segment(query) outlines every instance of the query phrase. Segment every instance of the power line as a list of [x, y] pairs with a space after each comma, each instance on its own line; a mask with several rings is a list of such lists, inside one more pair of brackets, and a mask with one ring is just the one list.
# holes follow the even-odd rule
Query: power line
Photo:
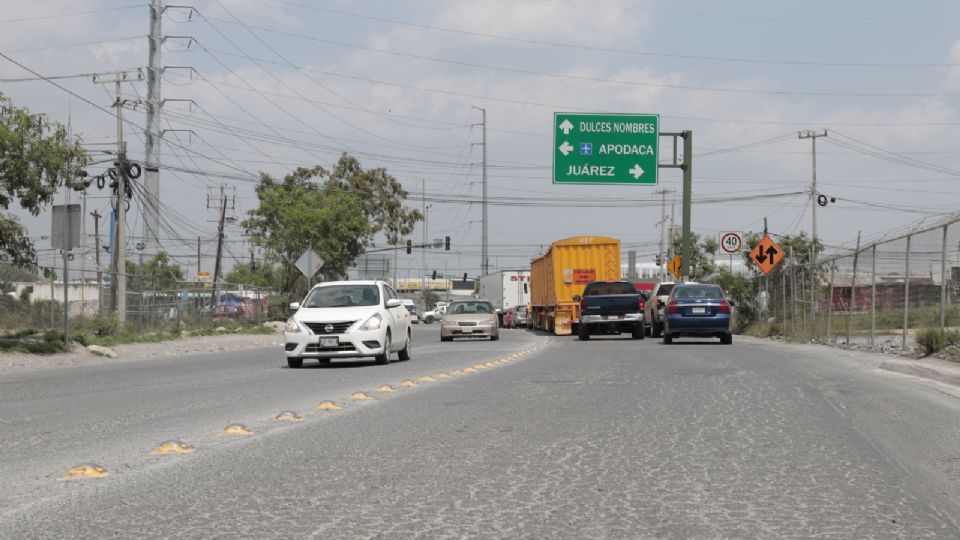
[[0, 24], [5, 23], [15, 23], [58, 18], [62, 18], [85, 15], [96, 14], [118, 11], [147, 6], [142, 2], [136, 4], [89, 10], [73, 12], [26, 17], [22, 17], [7, 19], [0, 19]]

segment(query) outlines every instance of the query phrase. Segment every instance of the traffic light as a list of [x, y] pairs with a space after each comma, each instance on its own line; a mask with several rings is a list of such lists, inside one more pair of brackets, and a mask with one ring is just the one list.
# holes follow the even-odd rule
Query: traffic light
[[450, 251], [451, 247], [451, 240], [450, 236], [446, 236], [445, 239], [445, 249], [446, 251]]
[[463, 280], [465, 283], [468, 279], [468, 273], [465, 272], [463, 275]]
[[437, 278], [437, 272], [438, 271], [434, 270], [432, 272], [432, 280], [436, 280]]
[[655, 257], [655, 262], [657, 266], [661, 266], [662, 261], [659, 255], [658, 255], [656, 256]]
[[407, 254], [411, 254], [412, 252], [412, 242], [411, 240], [407, 240], [406, 245], [406, 252]]

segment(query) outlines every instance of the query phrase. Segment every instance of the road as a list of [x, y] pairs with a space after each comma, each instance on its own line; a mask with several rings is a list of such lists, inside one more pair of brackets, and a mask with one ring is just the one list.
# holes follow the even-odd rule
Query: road
[[[415, 328], [415, 359], [382, 366], [356, 362], [301, 370], [288, 370], [274, 349], [0, 375], [0, 447], [5, 487], [0, 493], [0, 538], [206, 537], [347, 538], [442, 537], [625, 538], [648, 537], [960, 537], [960, 393], [904, 375], [877, 370], [859, 356], [827, 348], [795, 347], [739, 338], [730, 346], [681, 341], [678, 345], [604, 337], [586, 342], [511, 329], [500, 341], [439, 343], [437, 326]], [[498, 360], [495, 365], [388, 393], [375, 393], [375, 387]], [[59, 480], [70, 466], [88, 460], [104, 465], [112, 475], [102, 479]], [[198, 448], [183, 455], [151, 455], [154, 444], [176, 437]], [[253, 435], [228, 437], [217, 433], [230, 422], [246, 423]], [[286, 424], [272, 419], [282, 409], [301, 412], [304, 421]], [[342, 410], [318, 411], [312, 406], [327, 398], [342, 405]], [[348, 400], [357, 391], [369, 392], [372, 400]]]

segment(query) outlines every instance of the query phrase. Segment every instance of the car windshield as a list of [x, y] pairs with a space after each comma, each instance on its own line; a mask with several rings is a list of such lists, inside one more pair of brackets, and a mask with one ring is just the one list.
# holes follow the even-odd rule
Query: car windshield
[[525, 314], [527, 310], [526, 306], [520, 306], [518, 307], [517, 308], [517, 313], [524, 314]]
[[405, 306], [408, 312], [413, 313], [415, 313], [415, 306], [410, 305], [406, 305], [408, 306]]
[[686, 300], [705, 299], [718, 300], [723, 298], [723, 292], [719, 287], [706, 285], [679, 286], [673, 293], [673, 297], [679, 300]]
[[462, 302], [455, 302], [448, 307], [448, 312], [455, 314], [490, 314], [494, 312], [493, 306], [489, 302], [477, 301], [466, 301]]
[[670, 294], [674, 288], [674, 284], [661, 284], [657, 292], [657, 296], [666, 296]]
[[332, 285], [319, 287], [311, 291], [304, 302], [303, 307], [308, 308], [329, 308], [363, 306], [374, 306], [380, 304], [380, 297], [377, 285]]

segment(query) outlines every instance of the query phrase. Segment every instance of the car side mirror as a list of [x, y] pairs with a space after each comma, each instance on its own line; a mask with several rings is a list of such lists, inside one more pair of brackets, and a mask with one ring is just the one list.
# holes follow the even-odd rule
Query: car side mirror
[[388, 299], [386, 302], [385, 306], [388, 308], [393, 308], [398, 307], [402, 305], [400, 300], [398, 299]]
[[289, 306], [290, 309], [295, 311], [300, 309], [301, 305], [299, 302], [292, 302], [294, 303], [290, 303]]
[[575, 295], [572, 297], [573, 301], [577, 302], [581, 301], [582, 297], [579, 295]]

